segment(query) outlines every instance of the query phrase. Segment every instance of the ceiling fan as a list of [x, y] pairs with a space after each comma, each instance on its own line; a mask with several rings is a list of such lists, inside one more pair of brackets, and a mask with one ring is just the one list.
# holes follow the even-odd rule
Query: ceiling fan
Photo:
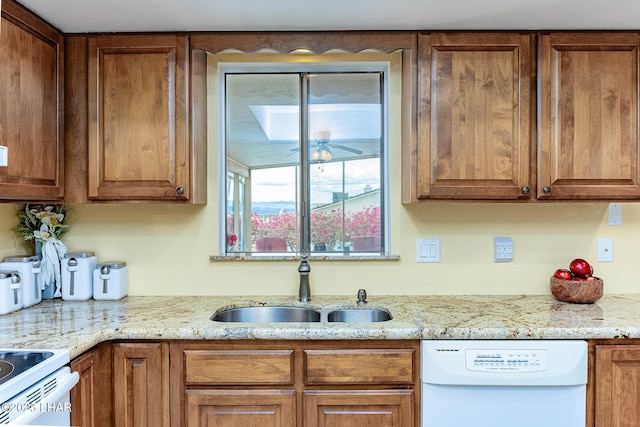
[[[359, 155], [363, 154], [363, 151], [342, 145], [334, 144], [329, 143], [331, 135], [331, 131], [320, 131], [314, 133], [314, 141], [317, 145], [316, 149], [311, 152], [310, 155], [311, 160], [321, 162], [329, 161], [334, 157], [330, 149], [333, 148], [347, 151]], [[290, 151], [299, 151], [299, 148], [294, 148]]]

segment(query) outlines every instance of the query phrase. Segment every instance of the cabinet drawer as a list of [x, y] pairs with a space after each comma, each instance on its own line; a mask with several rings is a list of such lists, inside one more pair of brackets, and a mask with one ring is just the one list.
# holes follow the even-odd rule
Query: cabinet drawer
[[185, 350], [184, 354], [185, 368], [185, 381], [186, 385], [201, 384], [291, 384], [293, 380], [293, 350]]
[[414, 380], [414, 349], [346, 349], [344, 350], [305, 350], [305, 384], [412, 384]]

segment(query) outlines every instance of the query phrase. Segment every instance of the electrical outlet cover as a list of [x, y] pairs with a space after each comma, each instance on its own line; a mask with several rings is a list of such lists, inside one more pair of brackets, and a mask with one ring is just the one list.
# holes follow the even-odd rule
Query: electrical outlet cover
[[499, 263], [504, 263], [512, 261], [513, 257], [513, 240], [509, 237], [494, 237], [494, 262]]

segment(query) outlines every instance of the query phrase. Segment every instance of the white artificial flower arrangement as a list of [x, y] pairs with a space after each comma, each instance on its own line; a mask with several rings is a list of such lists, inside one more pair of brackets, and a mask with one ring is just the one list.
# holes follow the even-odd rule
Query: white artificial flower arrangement
[[69, 225], [63, 224], [67, 211], [65, 205], [31, 205], [27, 204], [18, 212], [19, 224], [14, 229], [16, 235], [27, 241], [33, 241], [37, 252], [40, 245], [41, 265], [41, 272], [38, 276], [40, 289], [44, 290], [45, 286], [55, 285], [53, 297], [61, 297], [61, 260], [66, 252], [66, 248], [60, 239], [68, 230]]

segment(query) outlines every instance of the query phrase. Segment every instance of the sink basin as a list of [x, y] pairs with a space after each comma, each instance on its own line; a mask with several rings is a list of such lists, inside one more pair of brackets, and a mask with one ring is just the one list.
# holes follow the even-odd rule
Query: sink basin
[[321, 319], [321, 313], [311, 308], [280, 306], [261, 306], [257, 307], [247, 307], [231, 308], [217, 311], [210, 319], [214, 321], [227, 322], [319, 322]]
[[391, 320], [392, 316], [389, 312], [383, 309], [337, 309], [339, 310], [334, 310], [328, 313], [327, 318], [327, 322], [351, 322], [355, 323], [374, 322], [379, 322]]

